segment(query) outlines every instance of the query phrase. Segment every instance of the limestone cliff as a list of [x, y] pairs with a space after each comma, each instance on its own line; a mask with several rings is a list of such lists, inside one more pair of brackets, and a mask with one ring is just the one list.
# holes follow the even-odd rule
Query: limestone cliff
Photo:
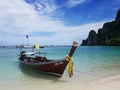
[[114, 46], [120, 46], [120, 10], [118, 10], [117, 17], [116, 15], [115, 21], [105, 23], [102, 28], [98, 30], [98, 33], [97, 33], [93, 30], [90, 31], [87, 39], [82, 41], [82, 44], [80, 45], [104, 45], [109, 46], [107, 45]]

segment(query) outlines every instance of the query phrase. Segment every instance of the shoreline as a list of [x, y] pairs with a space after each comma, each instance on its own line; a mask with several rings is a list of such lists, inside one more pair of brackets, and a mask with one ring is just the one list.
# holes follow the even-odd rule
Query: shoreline
[[32, 81], [34, 82], [30, 81], [23, 81], [19, 82], [13, 81], [6, 83], [0, 84], [0, 90], [57, 90], [55, 89], [60, 90], [120, 90], [120, 75], [115, 75], [117, 76], [114, 76], [106, 78], [101, 79], [94, 81], [93, 81], [86, 83], [73, 82], [69, 80], [65, 82], [52, 82], [52, 84], [50, 80], [46, 80], [46, 81], [42, 83], [38, 80]]
[[116, 76], [109, 77], [107, 78], [101, 79], [97, 81], [91, 82], [86, 89], [87, 90], [120, 90], [120, 75], [116, 75]]

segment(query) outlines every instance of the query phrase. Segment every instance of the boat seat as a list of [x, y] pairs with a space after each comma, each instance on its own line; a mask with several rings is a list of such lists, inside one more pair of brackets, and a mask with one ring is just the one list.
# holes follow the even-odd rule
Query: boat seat
[[43, 62], [47, 59], [44, 57], [43, 57], [36, 56], [36, 61], [39, 62]]

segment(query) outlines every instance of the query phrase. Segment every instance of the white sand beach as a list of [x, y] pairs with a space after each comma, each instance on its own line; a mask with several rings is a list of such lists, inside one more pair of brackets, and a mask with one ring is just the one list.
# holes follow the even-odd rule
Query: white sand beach
[[11, 82], [0, 84], [0, 90], [120, 90], [120, 75], [116, 75], [118, 76], [107, 77], [109, 78], [101, 79], [96, 81], [88, 82], [90, 83], [85, 83], [73, 82], [69, 81], [62, 83], [61, 82], [57, 83], [56, 82], [50, 83], [52, 81], [46, 80], [46, 84], [45, 82], [43, 83], [39, 82], [39, 80], [33, 81], [29, 82], [31, 81], [16, 82]]
[[86, 90], [120, 90], [120, 75], [115, 76], [111, 77], [110, 77], [96, 81], [91, 83], [87, 86]]

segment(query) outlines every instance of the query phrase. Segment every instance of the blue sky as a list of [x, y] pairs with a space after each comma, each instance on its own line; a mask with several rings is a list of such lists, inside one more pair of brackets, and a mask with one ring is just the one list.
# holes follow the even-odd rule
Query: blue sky
[[97, 31], [98, 29], [102, 27], [105, 22], [111, 21], [115, 19], [118, 9], [120, 9], [120, 0], [11, 0], [1, 0], [0, 3], [0, 45], [5, 44], [17, 45], [22, 44], [26, 44], [27, 42], [26, 38], [25, 37], [28, 33], [30, 41], [30, 44], [53, 45], [58, 45], [62, 44], [63, 45], [67, 45], [72, 43], [72, 41], [76, 40], [80, 42], [80, 44], [82, 40], [87, 38], [89, 31], [93, 29], [93, 30]]

